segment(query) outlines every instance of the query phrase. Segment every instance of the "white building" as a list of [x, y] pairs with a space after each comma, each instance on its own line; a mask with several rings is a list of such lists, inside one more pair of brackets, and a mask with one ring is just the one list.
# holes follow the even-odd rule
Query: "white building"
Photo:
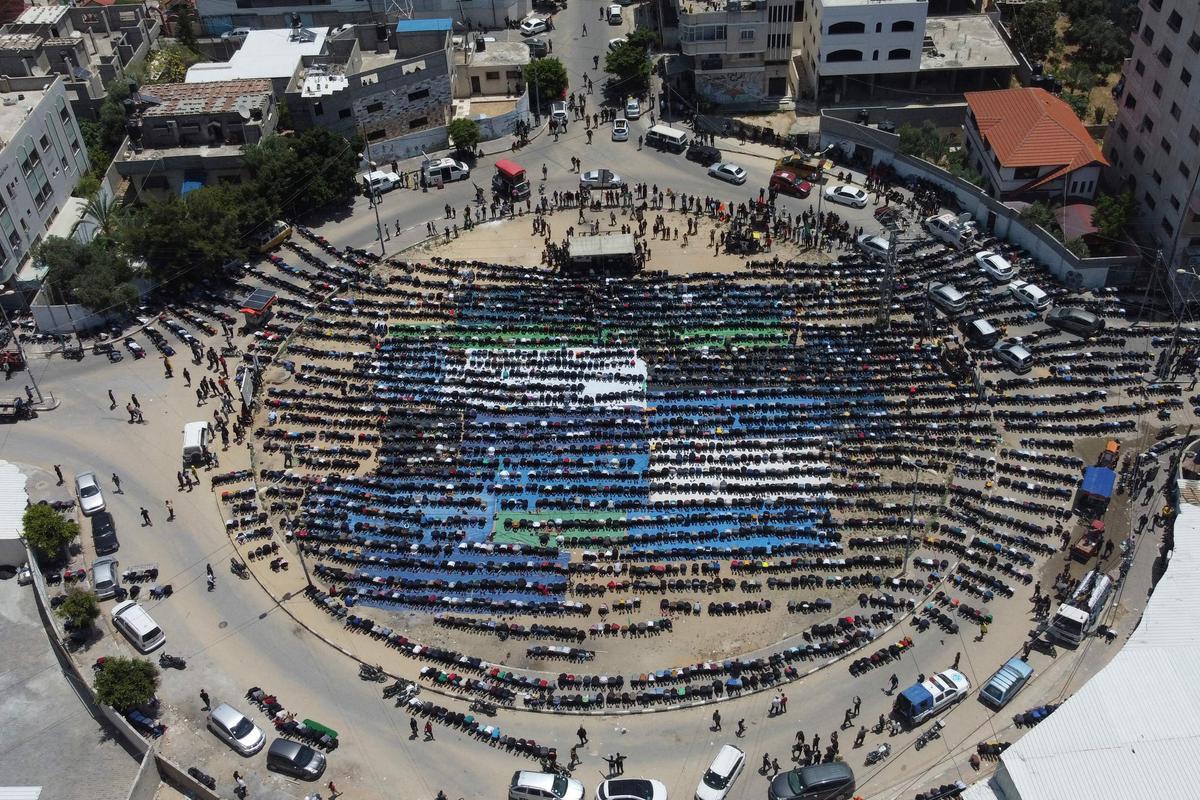
[[464, 30], [469, 26], [493, 29], [503, 28], [505, 19], [521, 20], [532, 11], [532, 0], [493, 0], [487, 3], [473, 3], [460, 0], [321, 0], [317, 2], [309, 0], [196, 0], [196, 9], [203, 28], [210, 35], [218, 35], [235, 27], [260, 28], [291, 28], [294, 15], [298, 15], [302, 26], [308, 28], [337, 26], [349, 23], [366, 23], [393, 24], [400, 19], [450, 18]]
[[1200, 294], [1200, 280], [1175, 272], [1178, 268], [1200, 273], [1200, 193], [1196, 190], [1200, 174], [1200, 5], [1194, 0], [1141, 0], [1141, 28], [1131, 36], [1135, 48], [1115, 93], [1118, 111], [1106, 134], [1105, 150], [1112, 165], [1108, 178], [1113, 191], [1131, 191], [1137, 202], [1138, 216], [1130, 232], [1152, 250], [1160, 250], [1167, 277], [1183, 295], [1193, 299]]

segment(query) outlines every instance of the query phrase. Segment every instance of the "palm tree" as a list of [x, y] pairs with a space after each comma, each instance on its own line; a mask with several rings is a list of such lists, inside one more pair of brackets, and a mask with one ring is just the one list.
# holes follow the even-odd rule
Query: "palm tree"
[[114, 239], [122, 218], [125, 213], [125, 208], [121, 202], [100, 192], [88, 200], [84, 208], [84, 218], [94, 223], [102, 237], [110, 241]]

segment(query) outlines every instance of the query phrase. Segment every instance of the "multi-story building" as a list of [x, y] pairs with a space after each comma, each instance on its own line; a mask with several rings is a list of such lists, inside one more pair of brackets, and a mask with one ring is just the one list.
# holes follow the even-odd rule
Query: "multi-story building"
[[678, 36], [681, 51], [691, 59], [696, 93], [704, 99], [718, 103], [746, 103], [787, 96], [794, 91], [788, 80], [793, 44], [794, 0], [677, 0]]
[[465, 3], [460, 0], [196, 0], [196, 8], [204, 30], [211, 35], [218, 35], [235, 27], [260, 28], [285, 28], [291, 26], [293, 17], [298, 15], [303, 26], [309, 28], [356, 24], [395, 22], [399, 19], [451, 18], [463, 28], [503, 28], [506, 19], [520, 21], [532, 11], [532, 0], [494, 0], [488, 3]]
[[1129, 232], [1151, 250], [1161, 251], [1161, 267], [1178, 292], [1171, 295], [1195, 300], [1200, 293], [1200, 280], [1177, 270], [1200, 273], [1200, 192], [1196, 191], [1200, 173], [1200, 5], [1193, 0], [1141, 0], [1141, 26], [1131, 35], [1135, 49], [1114, 92], [1118, 109], [1105, 137], [1105, 150], [1112, 165], [1106, 177], [1112, 191], [1131, 191], [1137, 202], [1137, 217]]
[[6, 283], [29, 258], [30, 251], [51, 229], [79, 180], [90, 168], [86, 149], [61, 76], [22, 78], [0, 77], [0, 240], [0, 283]]

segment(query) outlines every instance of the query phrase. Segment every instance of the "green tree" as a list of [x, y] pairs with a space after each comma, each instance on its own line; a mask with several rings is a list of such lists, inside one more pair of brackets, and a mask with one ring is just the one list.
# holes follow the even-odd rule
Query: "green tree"
[[1109, 17], [1097, 15], [1073, 20], [1066, 34], [1066, 38], [1069, 43], [1078, 46], [1074, 58], [1091, 69], [1094, 73], [1107, 74], [1111, 72], [1129, 55], [1131, 48], [1128, 31], [1123, 31]]
[[1040, 226], [1058, 239], [1062, 239], [1062, 233], [1059, 225], [1050, 206], [1043, 202], [1040, 201], [1033, 203], [1021, 212], [1019, 217], [1022, 222], [1030, 226]]
[[609, 50], [605, 58], [605, 71], [615, 76], [622, 93], [638, 93], [648, 88], [651, 71], [651, 60], [647, 51], [641, 44], [627, 40]]
[[88, 200], [83, 210], [84, 218], [95, 224], [99, 234], [107, 240], [112, 241], [118, 232], [120, 223], [125, 210], [121, 203], [111, 196], [96, 194]]
[[102, 667], [95, 675], [94, 684], [97, 700], [102, 703], [122, 712], [130, 710], [149, 702], [154, 696], [159, 684], [159, 672], [157, 667], [148, 660], [116, 656], [106, 658]]
[[325, 128], [310, 128], [295, 137], [271, 136], [245, 150], [247, 167], [253, 177], [258, 190], [270, 199], [277, 212], [289, 216], [300, 216], [309, 211], [335, 204], [347, 204], [359, 191], [358, 172], [362, 142], [358, 136], [352, 141]]
[[[34, 249], [34, 260], [47, 267], [45, 281], [55, 295], [78, 302], [92, 310], [128, 310], [136, 304], [138, 293], [131, 282], [133, 273], [126, 259], [115, 248], [107, 246], [111, 240], [103, 235], [87, 243], [68, 238], [49, 236]], [[110, 206], [90, 202], [85, 208], [91, 208], [98, 214], [108, 214], [105, 224], [118, 225], [116, 213]], [[112, 236], [118, 236], [118, 232], [114, 230]]]
[[1135, 203], [1133, 194], [1129, 191], [1118, 195], [1103, 194], [1096, 199], [1091, 220], [1100, 235], [1110, 240], [1122, 241], [1128, 237], [1128, 227], [1135, 213]]
[[68, 590], [62, 603], [55, 609], [56, 613], [77, 628], [84, 629], [90, 627], [99, 616], [100, 612], [96, 596], [93, 592], [77, 587]]
[[533, 59], [525, 68], [524, 73], [526, 85], [533, 87], [535, 92], [543, 99], [558, 100], [562, 98], [566, 92], [568, 85], [568, 76], [565, 68], [559, 59], [552, 57]]
[[467, 118], [460, 117], [451, 121], [447, 127], [449, 136], [457, 150], [461, 152], [474, 153], [476, 145], [480, 142], [480, 129], [477, 121]]
[[1074, 238], [1063, 243], [1065, 248], [1080, 258], [1088, 258], [1091, 254], [1090, 249], [1085, 241], [1081, 238]]
[[1065, 91], [1060, 94], [1061, 99], [1069, 105], [1078, 118], [1082, 120], [1086, 119], [1089, 103], [1088, 95], [1074, 92]]
[[100, 108], [98, 125], [99, 143], [110, 155], [114, 153], [124, 140], [127, 134], [126, 127], [126, 116], [123, 103], [130, 97], [130, 88], [125, 81], [119, 79], [110, 83], [106, 88], [107, 95]]
[[948, 142], [939, 135], [936, 126], [930, 121], [926, 120], [920, 128], [907, 124], [901, 126], [897, 131], [899, 138], [899, 148], [902, 153], [919, 157], [937, 164], [946, 154], [948, 150]]
[[1057, 41], [1056, 25], [1059, 11], [1058, 3], [1053, 0], [1035, 0], [1020, 7], [1015, 18], [1012, 29], [1016, 40], [1022, 51], [1033, 61], [1044, 60]]
[[182, 45], [194, 51], [197, 43], [192, 6], [187, 3], [182, 3], [177, 6], [177, 13], [175, 25], [175, 38]]
[[1098, 80], [1094, 70], [1086, 64], [1078, 61], [1069, 65], [1061, 74], [1061, 79], [1066, 86], [1073, 91], [1081, 92], [1086, 95], [1097, 85]]
[[59, 555], [67, 545], [77, 537], [79, 532], [78, 526], [74, 521], [65, 519], [61, 514], [46, 504], [38, 503], [27, 508], [23, 516], [23, 533], [26, 543], [41, 556], [53, 558]]
[[90, 172], [80, 177], [80, 178], [72, 192], [73, 196], [84, 198], [91, 198], [99, 192], [101, 184], [101, 179], [94, 174]]
[[172, 195], [162, 200], [151, 201], [128, 217], [120, 235], [131, 253], [145, 259], [153, 276], [160, 282], [174, 284], [202, 279], [217, 272], [228, 260], [245, 258], [248, 249], [238, 226], [239, 212], [235, 204], [239, 195], [225, 186], [212, 186], [194, 191], [183, 197]]

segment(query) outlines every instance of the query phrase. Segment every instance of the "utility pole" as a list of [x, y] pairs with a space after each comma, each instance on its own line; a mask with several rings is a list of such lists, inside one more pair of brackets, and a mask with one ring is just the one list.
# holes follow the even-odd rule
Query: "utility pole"
[[[381, 195], [379, 191], [371, 186], [368, 181], [369, 201], [375, 213], [377, 225], [377, 231], [380, 247], [380, 256], [386, 256], [384, 234], [379, 209], [381, 201]], [[365, 128], [365, 124], [361, 123], [359, 127], [363, 137], [366, 158], [369, 172], [374, 170], [375, 164], [371, 156], [370, 141]]]
[[887, 266], [881, 291], [880, 302], [876, 320], [877, 325], [884, 330], [890, 330], [890, 320], [892, 300], [894, 287], [898, 240], [897, 231], [892, 227], [889, 231], [889, 244]]

